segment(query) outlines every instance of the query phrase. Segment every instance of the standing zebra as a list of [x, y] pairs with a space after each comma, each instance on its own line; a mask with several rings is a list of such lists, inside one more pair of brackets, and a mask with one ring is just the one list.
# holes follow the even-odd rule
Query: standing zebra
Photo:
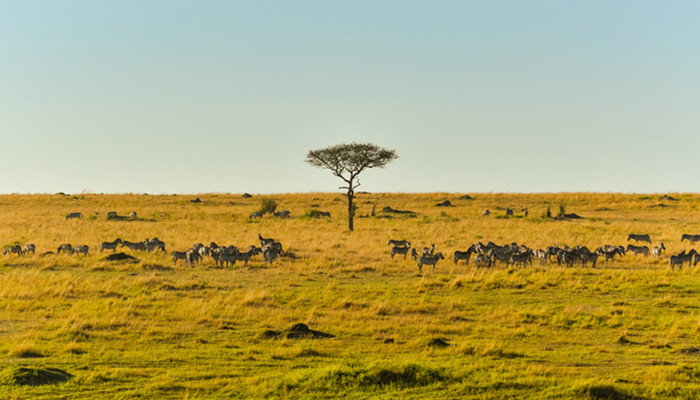
[[75, 246], [70, 254], [77, 253], [79, 256], [81, 253], [86, 256], [89, 254], [89, 246], [87, 245], [77, 245], [79, 246]]
[[649, 235], [647, 234], [629, 234], [627, 241], [633, 240], [638, 241], [647, 242], [651, 245], [651, 240]]
[[661, 242], [659, 246], [656, 246], [652, 248], [652, 254], [657, 256], [659, 259], [661, 256], [663, 251], [666, 249], [663, 242]]
[[437, 263], [440, 259], [444, 259], [444, 257], [441, 252], [439, 252], [434, 255], [430, 256], [424, 256], [419, 258], [418, 263], [419, 269], [419, 273], [422, 273], [422, 266], [425, 265], [432, 265], [432, 271], [434, 272], [435, 267]]
[[36, 247], [34, 244], [26, 244], [22, 249], [22, 253], [25, 254], [29, 253], [30, 252], [35, 255], [35, 251]]

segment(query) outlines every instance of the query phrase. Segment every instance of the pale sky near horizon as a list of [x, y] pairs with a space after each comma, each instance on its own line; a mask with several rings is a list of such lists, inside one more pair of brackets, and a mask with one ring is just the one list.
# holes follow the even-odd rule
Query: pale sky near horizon
[[0, 0], [0, 140], [0, 193], [184, 193], [225, 192], [240, 193], [335, 192], [342, 183], [327, 172], [304, 163], [308, 150], [349, 142], [371, 142], [397, 151], [400, 158], [385, 168], [365, 171], [359, 191], [382, 192], [698, 192], [700, 187], [694, 172], [700, 150], [700, 2], [692, 1], [303, 1], [192, 1]]

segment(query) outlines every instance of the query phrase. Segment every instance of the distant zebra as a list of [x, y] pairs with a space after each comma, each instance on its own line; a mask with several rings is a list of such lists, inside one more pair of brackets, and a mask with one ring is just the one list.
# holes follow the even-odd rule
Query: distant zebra
[[118, 237], [115, 241], [111, 242], [103, 242], [101, 243], [100, 252], [101, 252], [105, 250], [110, 250], [114, 251], [116, 250], [118, 245], [122, 244], [122, 240]]
[[276, 217], [281, 218], [290, 218], [291, 214], [291, 211], [287, 210], [282, 210], [284, 211], [275, 212], [272, 214]]
[[505, 215], [509, 217], [510, 217], [514, 216], [514, 213], [512, 209], [508, 208], [506, 208], [505, 211]]
[[455, 251], [453, 254], [453, 258], [455, 265], [460, 260], [465, 260], [465, 265], [469, 266], [468, 265], [471, 255], [476, 252], [475, 247], [475, 245], [471, 245], [468, 249], [467, 251]]
[[147, 239], [145, 240], [146, 248], [147, 252], [151, 252], [155, 250], [160, 250], [165, 253], [166, 251], [165, 246], [165, 242], [162, 241], [157, 238], [152, 238], [154, 239]]
[[62, 244], [58, 247], [57, 252], [57, 254], [61, 254], [61, 252], [64, 252], [70, 254], [72, 253], [73, 248], [71, 244]]
[[628, 245], [626, 249], [626, 251], [634, 253], [636, 255], [643, 254], [641, 255], [649, 256], [650, 252], [648, 246], [640, 246]]
[[425, 257], [432, 257], [434, 253], [435, 245], [435, 243], [431, 243], [431, 248], [425, 247], [423, 248], [422, 252], [422, 256]]
[[77, 245], [79, 246], [75, 246], [70, 254], [72, 255], [74, 253], [78, 253], [79, 256], [82, 252], [82, 254], [87, 256], [88, 254], [89, 256], [89, 246], [87, 245]]
[[482, 216], [487, 217], [491, 215], [491, 212], [487, 209], [482, 212]]
[[4, 248], [3, 255], [6, 255], [14, 253], [18, 255], [19, 256], [23, 255], [22, 251], [22, 247], [19, 245], [10, 245], [12, 246], [7, 246]]
[[411, 247], [405, 247], [393, 246], [391, 250], [391, 258], [393, 259], [394, 256], [398, 254], [399, 255], [403, 255], [404, 260], [405, 260], [407, 255], [410, 248]]
[[482, 253], [480, 253], [476, 255], [474, 262], [476, 267], [479, 268], [483, 267], [486, 268], [490, 268], [492, 264], [492, 262], [491, 257], [486, 254]]
[[66, 215], [65, 219], [81, 218], [83, 217], [82, 213], [78, 212], [74, 212], [72, 213], [68, 213], [70, 214]]
[[263, 216], [263, 212], [261, 211], [258, 211], [254, 212], [249, 215], [249, 219], [262, 218]]
[[30, 252], [34, 255], [35, 254], [35, 250], [36, 248], [34, 244], [26, 244], [22, 249], [22, 254], [26, 254]]
[[649, 235], [647, 234], [629, 234], [627, 241], [633, 240], [638, 241], [647, 242], [651, 245], [651, 240]]
[[134, 211], [135, 212], [131, 212], [129, 216], [131, 217], [129, 218], [135, 219], [139, 218], [137, 217], [137, 213]]
[[656, 257], [661, 257], [663, 251], [666, 249], [663, 242], [661, 242], [659, 246], [656, 246], [652, 248], [652, 254], [658, 256]]
[[179, 260], [183, 260], [186, 262], [188, 262], [187, 252], [175, 251], [172, 253], [173, 263], [174, 261], [174, 266], [177, 266], [177, 261]]
[[283, 252], [281, 243], [276, 241], [266, 245], [262, 247], [262, 251], [263, 257], [266, 263], [271, 263], [280, 256], [281, 256]]
[[694, 243], [700, 241], [700, 235], [696, 235], [684, 234], [682, 236], [681, 243], [683, 240], [687, 240], [692, 244], [696, 244]]
[[419, 269], [419, 273], [422, 273], [422, 266], [425, 265], [432, 265], [432, 271], [434, 272], [435, 267], [437, 263], [440, 259], [444, 259], [444, 257], [441, 252], [439, 252], [431, 256], [424, 256], [419, 258], [418, 263]]

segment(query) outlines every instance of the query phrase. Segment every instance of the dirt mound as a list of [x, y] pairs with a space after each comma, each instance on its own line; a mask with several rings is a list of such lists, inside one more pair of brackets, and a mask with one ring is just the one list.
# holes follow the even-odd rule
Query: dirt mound
[[679, 201], [679, 199], [666, 195], [660, 197], [661, 200], [674, 201]]
[[446, 200], [440, 203], [436, 204], [437, 207], [451, 207], [453, 206], [449, 200]]
[[125, 261], [134, 263], [138, 263], [139, 261], [138, 259], [130, 255], [120, 252], [121, 253], [117, 253], [111, 254], [104, 259], [104, 260], [109, 261]]
[[450, 345], [447, 339], [436, 338], [431, 340], [428, 344], [429, 347], [443, 348], [451, 346]]
[[47, 368], [43, 369], [37, 368], [19, 368], [18, 370], [14, 371], [11, 378], [13, 383], [19, 385], [29, 385], [33, 386], [55, 384], [66, 382], [74, 376], [67, 372], [56, 368]]
[[562, 216], [566, 219], [582, 219], [584, 218], [574, 213], [568, 213], [570, 214], [565, 214]]
[[190, 200], [191, 203], [202, 203], [201, 199], [199, 198], [197, 198], [193, 200]]
[[244, 198], [250, 198], [254, 197], [252, 195], [248, 193], [245, 193], [241, 196]]
[[473, 200], [475, 199], [467, 194], [464, 195], [458, 198], [461, 200]]
[[265, 338], [277, 338], [300, 339], [313, 339], [332, 338], [334, 335], [318, 331], [312, 330], [306, 325], [302, 323], [298, 323], [287, 329], [282, 331], [267, 330], [261, 335]]

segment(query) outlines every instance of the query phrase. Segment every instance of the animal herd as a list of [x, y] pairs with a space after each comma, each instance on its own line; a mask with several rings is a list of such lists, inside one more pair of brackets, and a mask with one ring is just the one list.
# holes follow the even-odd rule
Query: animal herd
[[[485, 244], [480, 242], [471, 245], [464, 251], [458, 250], [453, 252], [453, 260], [455, 264], [463, 260], [468, 267], [470, 261], [474, 256], [474, 264], [476, 268], [488, 268], [501, 264], [507, 266], [532, 266], [535, 259], [542, 266], [552, 263], [569, 267], [590, 265], [595, 268], [599, 258], [604, 259], [606, 263], [614, 261], [616, 257], [620, 258], [628, 254], [661, 257], [666, 248], [663, 242], [651, 249], [645, 245], [640, 246], [631, 244], [624, 246], [604, 245], [592, 250], [585, 246], [549, 246], [544, 249], [532, 249], [525, 245], [514, 243], [503, 245], [498, 245], [492, 242]], [[445, 258], [441, 252], [435, 253], [435, 243], [428, 247], [424, 247], [420, 253], [416, 249], [411, 247], [411, 241], [391, 239], [387, 244], [391, 246], [390, 255], [392, 259], [397, 255], [402, 256], [405, 260], [410, 251], [412, 259], [418, 263], [419, 273], [422, 273], [422, 265], [431, 265], [433, 272], [438, 261]], [[690, 266], [695, 266], [700, 260], [700, 253], [692, 249], [669, 256], [669, 265], [673, 271], [677, 266], [680, 270], [686, 262]], [[647, 234], [630, 234], [626, 241], [647, 242], [651, 246], [651, 237]], [[687, 240], [692, 244], [700, 240], [700, 235], [682, 234], [681, 242]]]
[[[280, 242], [271, 238], [265, 238], [258, 234], [258, 238], [260, 242], [260, 248], [254, 245], [249, 247], [244, 251], [233, 245], [220, 246], [213, 242], [208, 246], [198, 243], [183, 251], [173, 251], [171, 254], [174, 265], [181, 259], [190, 266], [198, 264], [207, 256], [215, 261], [216, 266], [233, 265], [238, 261], [243, 261], [246, 267], [252, 257], [262, 254], [265, 263], [272, 263], [283, 254], [283, 248]], [[114, 252], [125, 247], [133, 251], [142, 251], [149, 252], [158, 251], [166, 253], [166, 243], [158, 238], [147, 239], [137, 242], [132, 242], [118, 238], [112, 241], [105, 241], [100, 244], [100, 252], [109, 251]], [[65, 243], [58, 246], [56, 252], [48, 251], [41, 255], [46, 256], [54, 254], [81, 255], [89, 255], [90, 249], [88, 245], [73, 245], [69, 243]], [[4, 247], [3, 255], [12, 255], [23, 256], [29, 253], [35, 254], [37, 247], [33, 244], [27, 244], [23, 246], [18, 243]]]

